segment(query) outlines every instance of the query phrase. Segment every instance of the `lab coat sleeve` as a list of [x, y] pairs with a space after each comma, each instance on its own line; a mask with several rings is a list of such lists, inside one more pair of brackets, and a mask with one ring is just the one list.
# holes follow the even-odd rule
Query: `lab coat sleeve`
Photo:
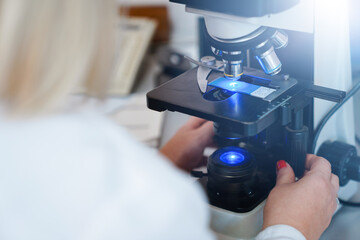
[[108, 160], [106, 167], [106, 191], [90, 216], [86, 229], [80, 239], [94, 240], [105, 239], [113, 240], [124, 239], [145, 240], [149, 239], [164, 240], [174, 240], [195, 239], [214, 240], [215, 238], [209, 227], [209, 215], [205, 194], [199, 185], [194, 183], [186, 174], [176, 168], [166, 159], [157, 152], [141, 145], [125, 132], [114, 134], [115, 130], [110, 129], [108, 133], [110, 140], [109, 144], [116, 143], [111, 159], [118, 159], [119, 161]]
[[255, 240], [306, 240], [306, 239], [302, 233], [296, 229], [290, 226], [286, 225], [276, 225], [268, 227], [258, 234], [258, 235]]

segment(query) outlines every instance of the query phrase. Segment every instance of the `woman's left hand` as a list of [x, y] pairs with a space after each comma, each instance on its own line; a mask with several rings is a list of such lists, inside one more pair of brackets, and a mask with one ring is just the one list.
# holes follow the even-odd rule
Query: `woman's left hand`
[[160, 152], [174, 163], [178, 167], [186, 171], [190, 171], [193, 169], [206, 163], [206, 158], [204, 158], [203, 153], [205, 148], [213, 144], [213, 135], [214, 137], [213, 123], [196, 117], [191, 117], [189, 121], [185, 125], [181, 127], [175, 135], [160, 149]]

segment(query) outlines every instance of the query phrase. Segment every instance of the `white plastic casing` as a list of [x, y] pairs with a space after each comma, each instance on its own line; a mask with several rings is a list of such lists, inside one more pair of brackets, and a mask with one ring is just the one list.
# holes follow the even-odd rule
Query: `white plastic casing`
[[244, 213], [237, 213], [218, 208], [213, 206], [209, 205], [211, 214], [211, 227], [214, 232], [219, 240], [224, 240], [247, 239], [254, 239], [261, 230], [262, 225], [263, 221], [263, 209], [265, 205], [265, 201], [264, 201], [250, 212]]

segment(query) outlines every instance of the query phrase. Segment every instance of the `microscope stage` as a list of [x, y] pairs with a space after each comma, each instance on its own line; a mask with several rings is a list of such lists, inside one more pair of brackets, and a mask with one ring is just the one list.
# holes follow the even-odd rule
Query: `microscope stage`
[[[272, 88], [276, 90], [265, 98], [261, 98], [242, 93], [236, 93], [228, 91], [208, 85], [206, 94], [202, 94], [198, 87], [197, 78], [197, 67], [175, 78], [153, 90], [147, 94], [147, 103], [149, 108], [158, 111], [163, 111], [167, 110], [180, 112], [206, 119], [212, 121], [230, 126], [245, 136], [254, 136], [275, 122], [281, 116], [280, 111], [286, 107], [289, 100], [300, 91], [296, 80], [291, 78], [284, 80], [284, 76], [267, 76], [260, 70], [245, 68], [241, 80], [252, 84], [256, 84], [265, 87]], [[207, 79], [209, 83], [224, 76], [222, 72], [212, 71]]]

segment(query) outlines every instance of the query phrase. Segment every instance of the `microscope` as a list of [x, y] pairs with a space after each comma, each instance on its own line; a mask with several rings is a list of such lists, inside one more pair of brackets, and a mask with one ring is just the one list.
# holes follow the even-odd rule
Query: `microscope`
[[[185, 5], [187, 12], [203, 16], [205, 21], [204, 36], [213, 54], [203, 57], [199, 60], [188, 59], [198, 66], [147, 93], [147, 104], [150, 109], [158, 111], [175, 111], [199, 117], [214, 122], [215, 136], [218, 149], [208, 158], [207, 173], [196, 172], [200, 182], [208, 196], [211, 212], [211, 227], [220, 239], [253, 239], [262, 228], [262, 212], [267, 196], [275, 184], [276, 176], [275, 167], [277, 160], [284, 159], [293, 167], [296, 177], [300, 178], [304, 174], [306, 153], [311, 152], [316, 125], [332, 106], [343, 101], [352, 85], [348, 25], [346, 14], [346, 4], [340, 0], [206, 0], [169, 0], [172, 2]], [[323, 155], [332, 156], [327, 149], [336, 149], [332, 140], [340, 140], [350, 145], [343, 157], [349, 160], [349, 150], [355, 161], [345, 160], [344, 164], [360, 160], [356, 159], [356, 150], [351, 146], [354, 142], [354, 122], [352, 101], [348, 101], [344, 107], [326, 125], [318, 140], [319, 144], [328, 140], [320, 149]], [[344, 199], [350, 198], [357, 190], [355, 182], [348, 185], [349, 180], [360, 180], [360, 172], [350, 176], [345, 173], [347, 186], [342, 190]]]

